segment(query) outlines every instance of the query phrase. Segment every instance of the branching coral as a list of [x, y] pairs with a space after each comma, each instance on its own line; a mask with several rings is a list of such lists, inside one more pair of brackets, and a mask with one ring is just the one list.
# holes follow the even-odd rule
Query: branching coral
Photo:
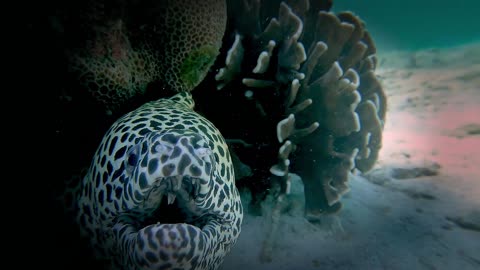
[[[257, 173], [256, 179], [246, 179], [251, 182], [260, 181], [267, 166], [270, 172], [277, 177], [288, 176], [289, 170], [301, 176], [305, 186], [306, 206], [306, 217], [311, 221], [317, 221], [323, 213], [338, 211], [341, 207], [339, 200], [348, 190], [347, 182], [349, 173], [355, 169], [366, 171], [372, 168], [377, 158], [380, 148], [386, 109], [386, 98], [382, 88], [374, 73], [376, 65], [375, 46], [362, 21], [349, 11], [336, 14], [328, 12], [332, 1], [268, 1], [252, 0], [228, 1], [229, 18], [225, 43], [230, 45], [223, 53], [223, 62], [218, 62], [219, 71], [216, 76], [219, 93], [210, 92], [208, 96], [211, 101], [215, 99], [233, 102], [215, 111], [231, 112], [237, 122], [229, 125], [211, 115], [214, 111], [204, 108], [205, 114], [215, 120], [217, 125], [223, 126], [224, 133], [239, 134], [248, 142], [257, 146], [256, 155], [274, 158], [271, 164], [239, 150], [239, 157]], [[271, 178], [267, 177], [265, 185], [271, 184]], [[275, 128], [269, 122], [279, 123]], [[279, 149], [280, 153], [275, 159], [275, 153]]]

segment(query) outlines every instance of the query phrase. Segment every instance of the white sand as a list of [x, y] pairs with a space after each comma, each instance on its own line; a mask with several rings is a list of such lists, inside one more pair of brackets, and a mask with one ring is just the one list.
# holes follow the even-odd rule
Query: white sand
[[[225, 260], [222, 270], [245, 269], [251, 270], [262, 269], [291, 270], [302, 269], [480, 269], [480, 184], [480, 67], [480, 45], [448, 50], [433, 50], [411, 53], [401, 52], [379, 55], [381, 65], [378, 71], [388, 95], [389, 107], [384, 134], [384, 143], [376, 169], [366, 175], [356, 174], [350, 181], [351, 191], [343, 198], [344, 208], [337, 216], [326, 216], [321, 225], [313, 225], [303, 219], [303, 200], [301, 181], [296, 179], [295, 189], [290, 199], [293, 208], [291, 212], [283, 214], [273, 249], [271, 262], [263, 262], [259, 260], [267, 226], [267, 218], [246, 215], [239, 240]], [[397, 168], [416, 168], [427, 168], [438, 175], [399, 179], [395, 174]], [[405, 59], [418, 59], [412, 62]]]

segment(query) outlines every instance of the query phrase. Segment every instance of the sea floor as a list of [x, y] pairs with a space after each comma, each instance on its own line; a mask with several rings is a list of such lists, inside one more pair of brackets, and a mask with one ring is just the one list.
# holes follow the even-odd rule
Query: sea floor
[[[326, 216], [320, 224], [312, 224], [303, 219], [303, 200], [301, 180], [297, 178], [288, 201], [292, 206], [289, 212], [283, 213], [269, 253], [270, 261], [264, 259], [263, 245], [269, 226], [268, 215], [260, 217], [246, 214], [240, 237], [222, 266], [222, 270], [246, 269], [250, 270], [369, 269], [465, 269], [480, 269], [480, 43], [467, 46], [445, 49], [434, 49], [415, 52], [401, 52], [379, 53], [379, 67], [377, 71], [388, 96], [388, 109], [382, 149], [378, 163], [372, 171], [366, 174], [356, 173], [349, 182], [351, 190], [342, 200], [344, 207], [339, 214]], [[270, 208], [267, 202], [265, 208], [267, 214]], [[243, 200], [249, 200], [245, 193]]]

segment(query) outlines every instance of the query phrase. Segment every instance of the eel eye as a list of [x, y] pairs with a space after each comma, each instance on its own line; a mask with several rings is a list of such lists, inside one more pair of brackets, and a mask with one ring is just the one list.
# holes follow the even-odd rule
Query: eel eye
[[203, 158], [211, 154], [212, 153], [211, 149], [203, 147], [201, 148], [195, 149], [195, 153], [200, 157]]
[[130, 166], [136, 166], [136, 165], [138, 162], [138, 156], [137, 154], [132, 152], [133, 153], [130, 153], [128, 157], [127, 164]]
[[132, 173], [134, 169], [134, 167], [136, 167], [139, 161], [139, 159], [140, 149], [138, 145], [136, 145], [128, 151], [127, 155], [126, 164], [127, 171], [130, 173]]

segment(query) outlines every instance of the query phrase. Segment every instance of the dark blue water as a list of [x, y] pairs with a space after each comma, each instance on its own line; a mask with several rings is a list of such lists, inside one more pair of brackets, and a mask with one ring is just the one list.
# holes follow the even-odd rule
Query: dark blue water
[[480, 41], [480, 1], [476, 0], [405, 0], [401, 1], [377, 0], [334, 0], [334, 11], [350, 10], [360, 16], [366, 23], [380, 51], [394, 49], [413, 50], [437, 47], [450, 47]]

